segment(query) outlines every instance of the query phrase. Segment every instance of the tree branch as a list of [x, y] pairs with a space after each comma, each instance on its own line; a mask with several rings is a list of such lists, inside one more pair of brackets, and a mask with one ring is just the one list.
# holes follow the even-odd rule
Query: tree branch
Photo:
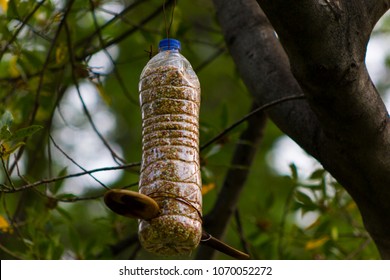
[[[288, 96], [304, 95], [300, 87], [290, 71], [289, 61], [273, 29], [265, 15], [255, 1], [241, 0], [227, 3], [222, 0], [214, 0], [217, 16], [222, 28], [227, 46], [242, 78], [257, 104], [260, 106]], [[268, 109], [267, 113], [280, 129], [296, 141], [299, 141], [302, 147], [313, 155], [318, 154], [314, 143], [321, 134], [321, 129], [316, 117], [305, 100], [296, 100], [275, 105]]]
[[362, 1], [337, 1], [338, 17], [331, 16], [326, 8], [314, 7], [312, 1], [302, 1], [303, 5], [297, 5], [291, 1], [257, 1], [262, 5], [277, 31], [290, 59], [294, 75], [308, 97], [311, 106], [315, 112], [330, 144], [326, 152], [320, 152], [319, 160], [348, 191], [356, 201], [362, 214], [365, 225], [378, 246], [383, 258], [390, 258], [390, 230], [388, 226], [390, 191], [388, 187], [390, 183], [390, 119], [385, 106], [370, 78], [364, 61], [366, 48], [375, 18], [370, 18]]
[[[355, 200], [362, 214], [365, 225], [378, 246], [383, 258], [390, 258], [390, 229], [387, 224], [390, 213], [390, 151], [390, 131], [389, 118], [385, 107], [369, 77], [364, 62], [366, 47], [375, 19], [388, 6], [388, 2], [379, 1], [377, 5], [383, 7], [374, 13], [366, 9], [367, 5], [360, 1], [315, 1], [301, 0], [298, 6], [296, 1], [258, 1], [266, 12], [266, 16], [254, 0], [243, 0], [230, 2], [214, 0], [219, 21], [222, 27], [227, 45], [245, 83], [254, 97], [260, 104], [271, 98], [293, 92], [298, 93], [304, 92], [309, 102], [295, 101], [273, 107], [268, 113], [273, 121], [287, 134], [309, 153], [319, 160], [328, 171], [345, 187]], [[268, 17], [278, 33], [279, 39], [288, 55], [288, 60], [266, 17]]]
[[167, 0], [167, 2], [156, 9], [150, 14], [146, 17], [140, 21], [138, 25], [131, 28], [122, 33], [116, 37], [106, 42], [102, 45], [96, 48], [85, 48], [85, 50], [81, 57], [76, 58], [81, 60], [103, 49], [105, 49], [111, 46], [119, 43], [130, 36], [132, 34], [140, 29], [140, 26], [142, 26], [152, 20], [162, 12], [163, 12], [164, 6], [164, 5], [167, 6], [172, 4], [174, 0]]
[[365, 4], [367, 9], [370, 16], [371, 23], [373, 27], [376, 23], [390, 8], [390, 0], [371, 0], [363, 1], [365, 0], [361, 1]]
[[93, 173], [106, 171], [121, 170], [141, 165], [139, 164], [141, 163], [137, 162], [135, 163], [132, 163], [119, 166], [98, 168], [91, 170], [86, 170], [82, 172], [69, 174], [67, 175], [40, 180], [33, 183], [28, 184], [18, 187], [13, 188], [8, 186], [2, 185], [2, 189], [0, 189], [0, 193], [13, 193], [23, 191], [27, 189], [30, 189], [41, 185], [51, 183], [62, 180], [74, 177], [84, 176], [85, 175], [89, 175]]
[[[204, 218], [204, 229], [217, 239], [222, 239], [230, 220], [236, 209], [240, 194], [244, 186], [257, 149], [263, 136], [263, 131], [266, 124], [266, 117], [263, 112], [259, 112], [248, 119], [248, 127], [241, 135], [236, 147], [231, 165], [226, 176], [217, 200], [211, 212]], [[198, 252], [197, 259], [207, 259], [212, 258], [217, 252], [207, 247], [201, 247]], [[253, 109], [258, 105], [254, 104], [251, 108]]]

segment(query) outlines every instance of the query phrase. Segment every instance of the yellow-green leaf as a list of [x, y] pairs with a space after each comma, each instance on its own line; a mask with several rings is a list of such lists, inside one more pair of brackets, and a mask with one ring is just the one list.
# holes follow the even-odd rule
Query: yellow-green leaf
[[0, 215], [0, 231], [4, 232], [5, 233], [13, 233], [13, 229], [12, 228], [8, 222], [4, 217]]
[[110, 105], [112, 100], [110, 96], [106, 93], [103, 86], [99, 83], [95, 83], [96, 88], [99, 94], [103, 100], [107, 105]]
[[332, 240], [333, 240], [337, 241], [338, 239], [339, 234], [338, 233], [338, 228], [334, 226], [333, 226], [331, 230], [331, 234]]
[[3, 159], [7, 159], [9, 156], [11, 154], [20, 147], [26, 144], [23, 142], [19, 142], [16, 144], [11, 146], [7, 143], [5, 143], [1, 144], [1, 150], [0, 155]]
[[59, 64], [63, 64], [65, 61], [67, 57], [68, 50], [66, 45], [64, 44], [60, 44], [56, 49], [56, 63]]
[[205, 195], [206, 194], [215, 188], [216, 184], [215, 186], [215, 183], [208, 183], [210, 184], [206, 184], [202, 186], [202, 195]]
[[9, 0], [0, 0], [0, 5], [4, 13], [6, 13], [8, 9], [8, 4]]
[[10, 141], [19, 141], [25, 138], [30, 136], [44, 127], [40, 126], [41, 125], [31, 125], [31, 126], [20, 129], [13, 133], [11, 137], [7, 140]]
[[329, 237], [328, 236], [324, 236], [322, 237], [317, 239], [311, 240], [308, 241], [305, 246], [305, 250], [313, 250], [318, 248], [324, 245], [329, 239]]
[[18, 56], [14, 55], [10, 58], [9, 65], [9, 66], [8, 70], [11, 77], [15, 78], [20, 76], [20, 71], [19, 66], [17, 62], [18, 60]]

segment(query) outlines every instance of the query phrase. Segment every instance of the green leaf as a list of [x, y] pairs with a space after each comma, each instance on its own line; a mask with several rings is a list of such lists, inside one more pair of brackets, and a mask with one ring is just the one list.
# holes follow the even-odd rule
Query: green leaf
[[25, 144], [24, 142], [19, 142], [16, 144], [11, 146], [7, 143], [2, 144], [1, 147], [1, 151], [0, 156], [4, 159], [8, 158], [8, 156], [14, 152], [17, 149]]
[[8, 126], [6, 125], [5, 125], [1, 127], [0, 134], [0, 141], [4, 141], [3, 142], [10, 138], [12, 134], [11, 133]]
[[5, 156], [12, 154], [12, 153], [20, 147], [26, 144], [23, 142], [18, 142], [17, 144], [13, 145], [8, 149], [4, 155]]
[[9, 1], [8, 5], [7, 14], [8, 18], [12, 19], [13, 18], [17, 18], [19, 17], [18, 8], [16, 5], [15, 1]]
[[2, 129], [5, 125], [6, 126], [10, 127], [12, 125], [13, 121], [14, 120], [12, 115], [9, 111], [5, 111], [1, 117], [0, 122], [0, 126]]
[[204, 157], [205, 159], [210, 157], [218, 153], [218, 151], [219, 153], [222, 147], [220, 144], [216, 144], [211, 147], [211, 148]]
[[68, 200], [69, 198], [69, 200], [77, 198], [77, 196], [73, 194], [69, 193], [62, 193], [64, 194], [60, 194], [56, 196], [56, 199], [63, 200], [63, 199]]
[[228, 126], [229, 118], [228, 106], [227, 106], [226, 102], [222, 104], [222, 109], [220, 117], [221, 125], [222, 128], [226, 128]]
[[68, 238], [69, 236], [70, 241], [75, 253], [78, 255], [80, 255], [81, 247], [80, 240], [81, 242], [80, 236], [74, 227], [69, 227]]
[[[63, 183], [63, 180], [59, 180], [54, 183], [54, 184], [51, 188], [51, 190], [54, 195], [57, 194]], [[62, 177], [66, 175], [67, 175], [67, 167], [65, 167], [58, 173], [57, 177]]]
[[72, 217], [70, 213], [69, 213], [64, 209], [60, 207], [56, 207], [55, 209], [57, 210], [59, 214], [70, 222], [72, 222]]
[[319, 169], [315, 170], [310, 176], [310, 179], [319, 179], [323, 178], [324, 174], [326, 171], [323, 169]]
[[273, 192], [271, 192], [267, 197], [265, 203], [265, 208], [268, 210], [272, 208], [272, 207], [275, 203], [275, 196]]
[[303, 184], [301, 185], [300, 186], [300, 187], [312, 190], [312, 191], [317, 190], [322, 190], [323, 188], [322, 184]]
[[213, 171], [208, 168], [204, 166], [202, 168], [202, 181], [203, 183], [207, 183], [215, 180]]
[[297, 200], [305, 205], [312, 205], [314, 204], [311, 198], [306, 194], [302, 192], [298, 191], [296, 191], [295, 194], [295, 196]]
[[289, 166], [291, 171], [291, 178], [296, 182], [298, 179], [298, 173], [296, 165], [293, 163], [292, 162]]
[[301, 213], [302, 217], [308, 212], [310, 212], [318, 210], [318, 206], [314, 204], [308, 205], [304, 204], [300, 202], [295, 202], [292, 208], [292, 209], [297, 210], [301, 210]]
[[9, 141], [18, 141], [30, 136], [43, 128], [42, 126], [37, 125], [34, 125], [27, 127], [17, 130], [8, 140]]

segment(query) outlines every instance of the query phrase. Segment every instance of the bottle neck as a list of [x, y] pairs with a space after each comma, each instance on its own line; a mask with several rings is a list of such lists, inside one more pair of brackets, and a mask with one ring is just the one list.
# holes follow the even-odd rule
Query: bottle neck
[[181, 46], [181, 42], [175, 39], [168, 38], [160, 41], [159, 46], [159, 52], [167, 51], [180, 52]]
[[176, 49], [159, 49], [159, 53], [168, 51], [174, 53], [180, 53], [180, 50]]

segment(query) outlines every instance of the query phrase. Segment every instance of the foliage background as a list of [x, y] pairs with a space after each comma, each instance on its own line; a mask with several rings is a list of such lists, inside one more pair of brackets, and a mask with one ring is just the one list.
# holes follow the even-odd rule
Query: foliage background
[[[137, 239], [137, 222], [116, 215], [105, 208], [102, 197], [107, 188], [127, 187], [136, 190], [141, 149], [141, 123], [137, 88], [140, 73], [161, 38], [165, 37], [171, 20], [174, 1], [151, 0], [125, 1], [82, 0], [78, 1], [53, 1], [13, 0], [1, 1], [0, 28], [0, 73], [1, 153], [2, 167], [0, 175], [0, 257], [4, 259], [144, 259], [162, 258], [145, 252], [139, 245]], [[379, 259], [377, 250], [362, 225], [358, 209], [345, 190], [317, 165], [310, 175], [302, 174], [300, 166], [291, 162], [289, 174], [279, 174], [272, 165], [273, 152], [283, 134], [272, 122], [268, 122], [264, 137], [253, 164], [234, 219], [231, 223], [224, 241], [251, 254], [254, 259]], [[176, 2], [170, 36], [182, 40], [183, 55], [187, 57], [198, 74], [202, 87], [201, 128], [201, 146], [249, 112], [251, 100], [225, 47], [212, 4], [205, 0]], [[202, 172], [204, 188], [204, 214], [208, 213], [212, 208], [227, 171], [239, 135], [246, 128], [244, 123], [202, 152]], [[387, 67], [376, 85], [384, 95], [389, 87], [389, 57], [385, 62]], [[388, 36], [390, 21], [388, 16], [382, 20], [373, 34], [378, 37]], [[181, 257], [192, 259], [197, 257], [195, 252], [190, 256]], [[224, 259], [229, 257], [219, 254], [218, 258]]]

